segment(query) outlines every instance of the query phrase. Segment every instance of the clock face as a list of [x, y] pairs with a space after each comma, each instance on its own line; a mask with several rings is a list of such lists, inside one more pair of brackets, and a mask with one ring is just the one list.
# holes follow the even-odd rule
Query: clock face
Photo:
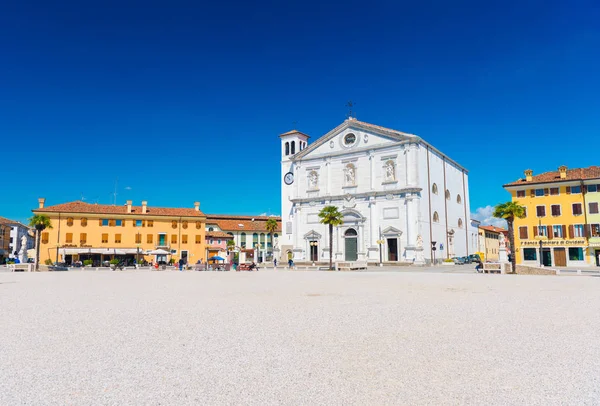
[[288, 185], [292, 184], [294, 180], [294, 176], [293, 173], [289, 172], [285, 174], [284, 178], [284, 182]]

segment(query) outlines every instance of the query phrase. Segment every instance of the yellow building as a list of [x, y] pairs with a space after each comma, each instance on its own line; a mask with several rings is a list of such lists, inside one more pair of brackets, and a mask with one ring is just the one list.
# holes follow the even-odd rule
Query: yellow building
[[525, 170], [525, 178], [503, 186], [511, 193], [512, 200], [521, 204], [526, 209], [526, 217], [522, 219], [515, 219], [515, 250], [517, 263], [536, 265], [541, 263], [545, 266], [596, 266], [598, 253], [595, 248], [594, 224], [589, 224], [590, 210], [598, 212], [598, 191], [600, 180], [600, 167], [569, 169], [562, 165], [558, 170], [534, 176], [532, 170]]
[[195, 202], [193, 208], [165, 208], [148, 206], [145, 200], [141, 206], [133, 206], [131, 200], [122, 206], [91, 204], [79, 201], [49, 206], [45, 206], [45, 198], [39, 198], [39, 208], [33, 210], [34, 214], [43, 214], [49, 216], [53, 227], [41, 233], [40, 258], [41, 264], [47, 260], [70, 263], [92, 259], [95, 267], [115, 257], [132, 265], [136, 259], [152, 262], [167, 262], [171, 259], [178, 261], [182, 259], [188, 263], [196, 263], [199, 259], [206, 260], [205, 239], [205, 216], [200, 210], [200, 202]]

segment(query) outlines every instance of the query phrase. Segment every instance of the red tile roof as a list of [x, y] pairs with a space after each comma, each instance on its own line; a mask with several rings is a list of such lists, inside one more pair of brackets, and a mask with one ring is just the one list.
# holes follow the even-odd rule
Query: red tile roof
[[505, 184], [504, 187], [513, 186], [519, 186], [533, 184], [559, 182], [594, 179], [600, 178], [600, 166], [592, 166], [585, 168], [579, 168], [567, 169], [566, 178], [561, 180], [559, 171], [552, 171], [533, 176], [531, 181], [527, 181], [523, 178], [511, 183]]
[[276, 231], [281, 232], [281, 217], [269, 216], [246, 216], [224, 215], [216, 215], [208, 214], [206, 221], [206, 225], [215, 224], [223, 231], [261, 231], [266, 232], [266, 222], [270, 219], [276, 219], [278, 226]]
[[507, 233], [507, 230], [504, 229], [499, 227], [491, 226], [479, 226], [480, 229], [483, 229], [489, 231], [500, 233]]
[[133, 215], [170, 216], [175, 217], [179, 216], [190, 217], [204, 217], [204, 213], [193, 208], [167, 208], [148, 206], [145, 214], [142, 213], [142, 206], [132, 206], [132, 212], [127, 214], [127, 205], [118, 206], [108, 205], [92, 204], [80, 201], [75, 201], [66, 203], [34, 209], [33, 212], [48, 213], [82, 213], [105, 214]]

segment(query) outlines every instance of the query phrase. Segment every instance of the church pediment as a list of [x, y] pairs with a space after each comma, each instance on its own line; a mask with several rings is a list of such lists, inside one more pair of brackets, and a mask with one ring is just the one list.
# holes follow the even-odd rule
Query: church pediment
[[402, 234], [402, 231], [394, 227], [391, 226], [386, 228], [382, 231], [382, 235], [391, 235], [398, 236]]
[[311, 239], [318, 240], [321, 238], [321, 234], [315, 231], [316, 230], [312, 230], [310, 231], [304, 235], [304, 239]]
[[357, 210], [351, 209], [346, 209], [341, 212], [343, 216], [343, 222], [346, 223], [350, 223], [363, 222], [367, 219], [359, 213]]
[[308, 159], [314, 156], [332, 155], [348, 153], [354, 150], [375, 148], [387, 146], [392, 144], [410, 140], [421, 140], [417, 136], [359, 121], [355, 119], [347, 119], [340, 125], [318, 139], [293, 157], [293, 160], [304, 159]]

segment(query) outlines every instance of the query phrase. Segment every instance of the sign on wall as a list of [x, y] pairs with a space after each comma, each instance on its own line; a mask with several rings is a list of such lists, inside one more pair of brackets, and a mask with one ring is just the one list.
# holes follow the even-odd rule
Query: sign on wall
[[[585, 245], [585, 240], [542, 240], [542, 246], [552, 246], [573, 245]], [[540, 242], [539, 240], [535, 241], [521, 241], [521, 246], [539, 246]]]

